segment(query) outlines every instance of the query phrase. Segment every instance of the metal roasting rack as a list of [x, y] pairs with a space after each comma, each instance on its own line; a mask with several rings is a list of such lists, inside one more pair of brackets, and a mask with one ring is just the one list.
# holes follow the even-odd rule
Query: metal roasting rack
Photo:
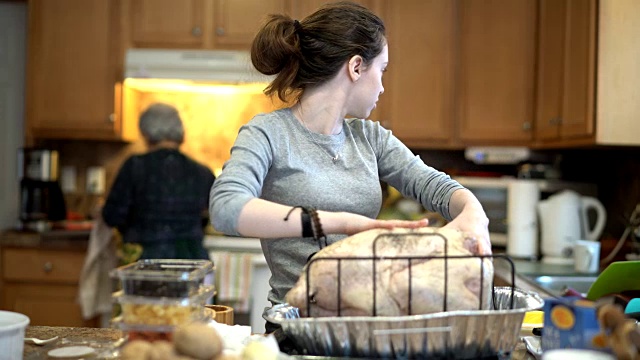
[[[288, 304], [280, 304], [266, 310], [263, 316], [268, 321], [281, 325], [283, 334], [293, 342], [297, 355], [365, 358], [418, 359], [462, 359], [501, 358], [513, 351], [519, 339], [519, 333], [525, 312], [541, 308], [544, 302], [537, 294], [515, 288], [515, 267], [512, 260], [506, 255], [449, 255], [448, 238], [438, 233], [426, 233], [413, 232], [404, 234], [382, 234], [373, 239], [371, 256], [326, 257], [310, 258], [306, 268], [306, 312]], [[346, 262], [367, 260], [372, 262], [373, 304], [370, 312], [374, 316], [346, 316], [342, 314], [341, 294], [344, 290], [341, 279], [343, 275], [342, 268]], [[378, 283], [377, 270], [381, 262], [390, 261], [407, 261], [408, 279], [408, 315], [394, 316], [381, 316], [377, 303]], [[442, 312], [424, 314], [413, 314], [411, 307], [413, 291], [412, 266], [432, 259], [441, 260], [445, 268]], [[449, 280], [448, 267], [453, 260], [473, 258], [481, 261], [479, 303], [477, 310], [448, 310], [447, 305]], [[310, 317], [315, 301], [310, 291], [310, 268], [322, 261], [332, 261], [336, 263], [337, 286], [336, 291], [338, 309], [336, 316]], [[386, 256], [381, 254], [380, 245], [385, 238], [395, 242], [409, 236], [419, 236], [429, 241], [440, 239], [444, 244], [444, 251], [438, 256]], [[505, 260], [510, 266], [511, 287], [495, 287], [492, 283], [491, 295], [484, 299], [483, 289], [485, 272], [485, 258]], [[488, 306], [483, 307], [483, 301], [489, 301]]]
[[[370, 260], [372, 264], [373, 288], [373, 305], [372, 312], [373, 316], [378, 316], [377, 299], [377, 274], [377, 268], [380, 261], [397, 260], [406, 260], [408, 264], [408, 315], [413, 315], [411, 306], [412, 302], [412, 271], [413, 263], [417, 261], [443, 260], [444, 271], [443, 312], [447, 312], [448, 284], [448, 266], [450, 260], [459, 259], [479, 259], [481, 264], [480, 269], [480, 289], [478, 310], [483, 310], [482, 303], [483, 299], [485, 266], [484, 259], [502, 258], [509, 264], [511, 281], [511, 294], [510, 309], [513, 309], [515, 276], [515, 267], [511, 258], [505, 254], [487, 255], [448, 255], [448, 238], [439, 233], [426, 233], [414, 232], [412, 233], [390, 234], [385, 233], [377, 235], [372, 244], [373, 256], [352, 256], [311, 258], [308, 262], [305, 272], [306, 280], [306, 301], [307, 317], [311, 316], [311, 308], [315, 303], [310, 287], [310, 270], [314, 264], [327, 261], [337, 262], [337, 301], [338, 317], [342, 316], [341, 296], [342, 288], [342, 262]], [[418, 235], [421, 240], [432, 240], [439, 237], [444, 243], [443, 255], [388, 256], [378, 254], [378, 242], [386, 238], [392, 241], [401, 241], [405, 238], [410, 237], [414, 238]], [[496, 311], [495, 292], [492, 283], [492, 306]]]

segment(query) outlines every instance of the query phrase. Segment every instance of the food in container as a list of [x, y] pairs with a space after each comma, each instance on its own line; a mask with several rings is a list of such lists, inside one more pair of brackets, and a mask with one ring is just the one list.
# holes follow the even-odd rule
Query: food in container
[[181, 325], [196, 320], [202, 320], [205, 316], [205, 307], [206, 301], [212, 297], [214, 293], [213, 285], [200, 288], [199, 292], [192, 296], [184, 298], [164, 298], [126, 295], [122, 292], [117, 292], [114, 296], [114, 301], [120, 304], [121, 308], [121, 321], [126, 324], [151, 325]]
[[178, 298], [189, 297], [199, 292], [201, 286], [211, 286], [214, 282], [214, 264], [208, 260], [151, 259], [146, 259], [114, 269], [110, 274], [111, 277], [120, 279], [124, 295], [155, 297], [169, 297]]
[[155, 325], [133, 324], [128, 324], [124, 323], [119, 319], [111, 321], [113, 325], [123, 331], [124, 334], [128, 342], [136, 340], [143, 340], [149, 342], [164, 340], [167, 341], [172, 341], [174, 331], [177, 326], [169, 325]]

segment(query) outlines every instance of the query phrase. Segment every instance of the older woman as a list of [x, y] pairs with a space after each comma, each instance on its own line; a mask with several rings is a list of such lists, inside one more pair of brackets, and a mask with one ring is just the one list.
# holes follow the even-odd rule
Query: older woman
[[116, 228], [121, 232], [124, 243], [139, 243], [143, 248], [142, 259], [158, 258], [208, 259], [208, 255], [202, 245], [203, 235], [203, 216], [206, 216], [209, 191], [215, 179], [213, 173], [206, 167], [198, 163], [179, 151], [184, 138], [184, 131], [180, 115], [174, 107], [166, 104], [157, 103], [148, 107], [140, 117], [139, 127], [148, 147], [148, 152], [141, 155], [133, 155], [125, 161], [114, 182], [102, 211], [103, 220], [110, 226]]

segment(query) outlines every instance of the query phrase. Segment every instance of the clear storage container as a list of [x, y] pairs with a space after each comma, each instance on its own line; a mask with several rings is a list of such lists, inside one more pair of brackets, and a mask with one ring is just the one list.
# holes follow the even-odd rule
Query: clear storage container
[[152, 297], [127, 295], [122, 291], [116, 292], [113, 297], [114, 302], [118, 303], [121, 308], [121, 314], [120, 316], [122, 323], [140, 325], [157, 325], [162, 326], [169, 325], [173, 326], [177, 325], [181, 325], [192, 321], [201, 320], [205, 317], [205, 306], [207, 301], [213, 296], [215, 291], [213, 286], [205, 286], [200, 288], [197, 293], [189, 297], [182, 298]]
[[110, 277], [119, 279], [125, 295], [155, 297], [162, 297], [181, 298], [193, 296], [199, 292], [201, 286], [214, 286], [214, 264], [208, 260], [151, 259], [146, 259], [111, 270]]

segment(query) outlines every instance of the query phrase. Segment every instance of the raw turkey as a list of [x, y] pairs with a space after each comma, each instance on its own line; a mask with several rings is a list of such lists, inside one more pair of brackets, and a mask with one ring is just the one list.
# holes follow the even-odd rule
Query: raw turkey
[[[489, 308], [493, 275], [493, 265], [490, 259], [474, 256], [481, 252], [481, 244], [475, 239], [455, 230], [440, 228], [421, 228], [417, 229], [375, 229], [356, 234], [324, 248], [314, 255], [303, 271], [297, 283], [286, 295], [286, 302], [300, 309], [300, 316], [322, 317], [327, 316], [374, 316], [373, 302], [374, 260], [368, 259], [348, 260], [348, 258], [373, 256], [373, 245], [376, 238], [375, 280], [376, 284], [376, 316], [394, 316], [424, 314], [444, 311], [445, 275], [445, 262], [447, 279], [447, 300], [446, 311], [459, 310], [477, 310]], [[309, 273], [310, 314], [307, 311], [307, 269]], [[425, 257], [444, 257], [445, 237], [447, 245], [447, 262], [442, 258], [423, 258]], [[461, 255], [470, 257], [457, 259], [452, 257]], [[340, 312], [338, 315], [338, 298], [340, 298]], [[411, 257], [411, 259], [398, 259], [398, 257]], [[336, 257], [343, 260], [328, 259]], [[480, 292], [482, 288], [482, 303]], [[338, 266], [340, 274], [338, 280]]]

